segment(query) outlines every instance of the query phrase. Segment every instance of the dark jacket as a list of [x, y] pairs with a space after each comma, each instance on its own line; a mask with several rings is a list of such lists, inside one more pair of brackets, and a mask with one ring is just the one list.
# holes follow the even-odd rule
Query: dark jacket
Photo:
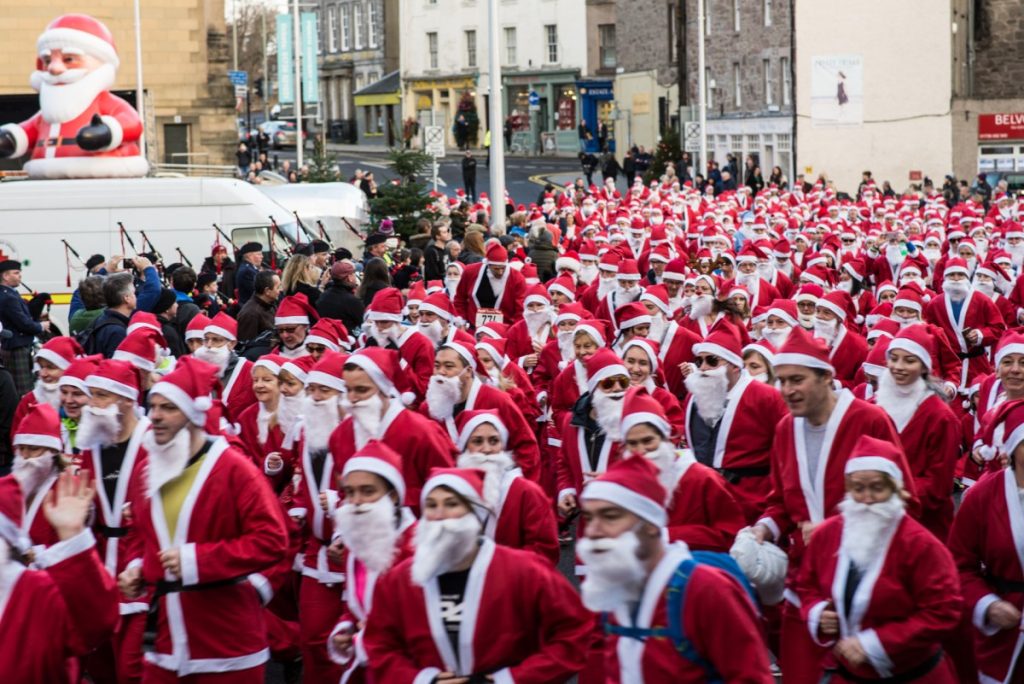
[[174, 324], [180, 336], [183, 337], [188, 325], [192, 318], [200, 312], [200, 308], [189, 295], [181, 292], [175, 291], [178, 308]]
[[271, 330], [275, 328], [274, 322], [276, 303], [269, 304], [257, 297], [252, 297], [240, 310], [237, 319], [238, 324], [237, 333], [239, 341], [250, 341], [266, 330]]
[[553, 245], [551, 233], [546, 229], [541, 231], [539, 237], [531, 237], [528, 244], [529, 248], [529, 258], [537, 269], [538, 277], [542, 283], [555, 276], [555, 263], [559, 255], [557, 248]]
[[237, 298], [239, 303], [243, 305], [254, 295], [255, 279], [259, 270], [249, 262], [243, 262], [239, 267], [237, 271], [235, 281], [237, 289]]
[[474, 252], [463, 249], [460, 253], [457, 260], [465, 265], [475, 264], [484, 261], [484, 257]]
[[127, 335], [127, 329], [129, 322], [129, 318], [118, 312], [108, 308], [93, 322], [88, 348], [84, 351], [88, 354], [100, 353], [106, 358], [111, 358], [115, 350]]
[[6, 350], [13, 350], [31, 346], [36, 335], [41, 334], [42, 330], [40, 323], [32, 319], [28, 306], [15, 289], [7, 286], [0, 286], [0, 322], [3, 326], [3, 330], [11, 332], [12, 337], [0, 339], [0, 347]]
[[469, 157], [463, 157], [461, 164], [462, 171], [464, 179], [475, 179], [477, 164], [477, 160], [471, 156]]
[[425, 281], [436, 280], [442, 280], [445, 275], [446, 266], [445, 259], [445, 249], [433, 243], [427, 246], [424, 250], [423, 268]]
[[321, 292], [317, 287], [301, 282], [297, 282], [295, 287], [292, 291], [284, 293], [287, 295], [300, 294], [305, 295], [310, 305], [315, 307]]
[[182, 334], [178, 330], [175, 322], [166, 320], [160, 316], [157, 316], [161, 326], [161, 331], [173, 356], [177, 358], [184, 356], [187, 352], [184, 343]]
[[19, 401], [19, 396], [11, 374], [6, 368], [0, 365], [0, 472], [6, 472], [13, 460], [12, 454], [11, 439], [13, 431], [13, 417]]
[[222, 263], [221, 271], [218, 274], [215, 263], [212, 257], [206, 257], [201, 268], [200, 273], [211, 273], [218, 277], [218, 289], [223, 296], [228, 299], [233, 299], [237, 296], [235, 290], [236, 284], [237, 265], [230, 259], [225, 259]]
[[364, 306], [369, 306], [377, 292], [387, 287], [391, 286], [390, 283], [378, 282], [367, 283], [363, 291], [362, 302]]
[[340, 320], [350, 333], [361, 326], [365, 308], [363, 303], [355, 294], [353, 289], [332, 280], [328, 285], [317, 302], [316, 310], [322, 317]]

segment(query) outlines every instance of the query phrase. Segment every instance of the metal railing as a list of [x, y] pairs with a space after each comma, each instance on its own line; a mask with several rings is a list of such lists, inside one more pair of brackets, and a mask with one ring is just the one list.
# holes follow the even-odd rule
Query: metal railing
[[238, 167], [231, 165], [197, 164], [190, 163], [162, 163], [151, 166], [151, 175], [174, 174], [174, 175], [191, 176], [218, 177], [235, 178], [238, 174]]

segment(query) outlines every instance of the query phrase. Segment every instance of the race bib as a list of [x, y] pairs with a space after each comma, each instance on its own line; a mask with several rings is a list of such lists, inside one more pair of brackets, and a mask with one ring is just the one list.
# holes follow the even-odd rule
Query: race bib
[[492, 322], [503, 323], [504, 314], [500, 310], [489, 308], [481, 308], [476, 311], [475, 328], [478, 329], [487, 324]]

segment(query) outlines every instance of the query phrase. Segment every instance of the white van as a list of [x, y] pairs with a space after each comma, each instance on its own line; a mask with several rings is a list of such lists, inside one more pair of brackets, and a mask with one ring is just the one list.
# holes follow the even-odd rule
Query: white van
[[[60, 324], [66, 321], [71, 294], [86, 271], [82, 262], [72, 254], [66, 261], [64, 239], [86, 261], [92, 254], [134, 256], [137, 252], [159, 251], [166, 264], [182, 261], [178, 249], [190, 260], [197, 273], [217, 240], [216, 223], [238, 247], [248, 241], [258, 241], [268, 250], [271, 216], [291, 243], [296, 241], [297, 224], [292, 212], [244, 181], [222, 178], [141, 178], [133, 179], [18, 180], [0, 183], [0, 259], [13, 258], [23, 262], [23, 282], [35, 291], [52, 293], [55, 307], [50, 316]], [[286, 241], [280, 233], [274, 235], [275, 250], [284, 254]], [[134, 244], [134, 250], [122, 236], [117, 223], [121, 222]], [[145, 245], [140, 231], [144, 231], [153, 246]], [[219, 239], [232, 251], [223, 236]], [[70, 286], [67, 278], [70, 263]]]
[[362, 235], [368, 232], [369, 206], [365, 194], [353, 184], [341, 182], [266, 185], [256, 186], [264, 193], [290, 211], [297, 214], [306, 230], [300, 238], [305, 243], [312, 237], [321, 238], [325, 235], [334, 248], [346, 248], [358, 259], [362, 254], [364, 243]]

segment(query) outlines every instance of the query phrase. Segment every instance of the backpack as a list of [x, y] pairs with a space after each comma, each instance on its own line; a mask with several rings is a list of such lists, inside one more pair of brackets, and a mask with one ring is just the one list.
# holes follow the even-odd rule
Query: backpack
[[128, 327], [123, 322], [112, 318], [96, 318], [89, 326], [75, 334], [74, 337], [87, 355], [102, 354], [102, 350], [97, 349], [97, 332], [105, 327], [114, 326]]
[[643, 640], [647, 638], [666, 638], [671, 640], [675, 649], [680, 656], [702, 668], [706, 674], [706, 681], [713, 684], [723, 681], [713, 666], [699, 654], [691, 641], [686, 636], [682, 619], [687, 585], [693, 571], [699, 564], [716, 568], [731, 576], [746, 592], [756, 606], [758, 605], [755, 591], [734, 559], [727, 553], [704, 551], [691, 551], [691, 558], [682, 562], [673, 574], [667, 585], [667, 605], [668, 625], [663, 627], [640, 628], [609, 624], [606, 613], [601, 614], [604, 633]]

